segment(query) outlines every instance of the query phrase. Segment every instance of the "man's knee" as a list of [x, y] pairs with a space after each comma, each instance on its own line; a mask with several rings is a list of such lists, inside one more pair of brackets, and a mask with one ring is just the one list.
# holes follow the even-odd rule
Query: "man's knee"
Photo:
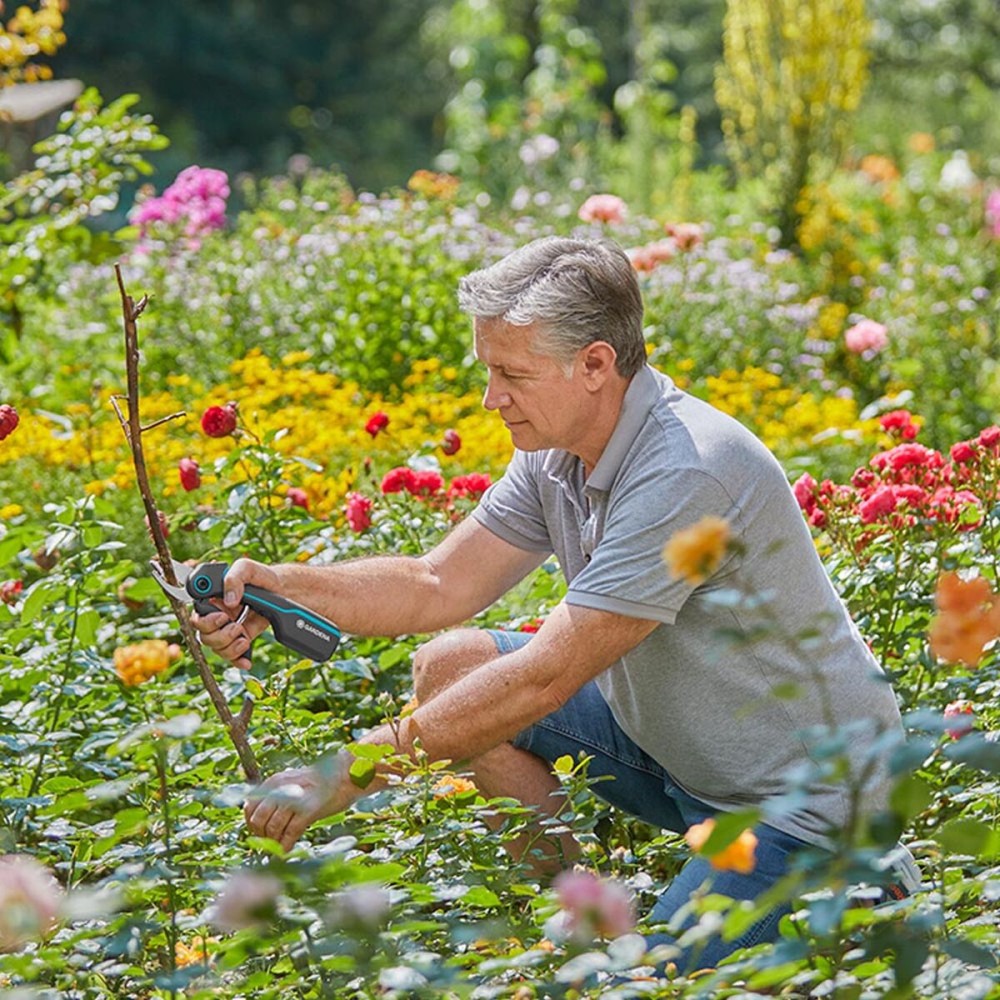
[[420, 646], [414, 654], [412, 662], [414, 693], [419, 703], [426, 703], [443, 690], [455, 683], [478, 666], [499, 655], [496, 645], [488, 633], [478, 629], [464, 628], [442, 633]]

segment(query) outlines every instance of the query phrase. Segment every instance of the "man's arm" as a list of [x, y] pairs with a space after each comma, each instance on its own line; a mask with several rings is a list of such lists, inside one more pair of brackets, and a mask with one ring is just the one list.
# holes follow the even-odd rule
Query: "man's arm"
[[250, 614], [241, 622], [231, 621], [239, 608], [246, 583], [264, 587], [296, 601], [335, 622], [343, 631], [357, 635], [393, 636], [435, 631], [464, 622], [491, 604], [544, 560], [544, 553], [529, 552], [509, 544], [469, 517], [432, 549], [421, 557], [390, 556], [364, 558], [326, 566], [287, 564], [269, 566], [247, 559], [237, 559], [226, 574], [225, 613], [194, 617], [206, 645], [239, 665], [248, 666], [250, 661], [241, 660], [252, 639], [264, 631], [268, 623], [257, 614]]
[[[384, 724], [365, 736], [361, 743], [392, 746], [402, 753], [411, 754], [416, 739], [432, 759], [469, 760], [512, 738], [516, 733], [559, 707], [584, 685], [633, 648], [658, 626], [656, 622], [565, 604], [558, 605], [529, 644], [482, 665], [393, 727]], [[287, 771], [268, 779], [245, 809], [251, 831], [278, 840], [288, 850], [312, 822], [343, 810], [363, 794], [371, 793], [376, 785], [360, 791], [348, 778], [351, 757], [345, 750], [335, 765]], [[289, 792], [299, 796], [298, 802], [289, 799]]]

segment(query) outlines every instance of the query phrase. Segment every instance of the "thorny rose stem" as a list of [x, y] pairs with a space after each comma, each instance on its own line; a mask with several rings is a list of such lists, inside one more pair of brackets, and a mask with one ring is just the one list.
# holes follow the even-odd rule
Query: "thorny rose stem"
[[[150, 486], [142, 444], [142, 433], [183, 414], [179, 412], [143, 427], [140, 422], [139, 391], [139, 360], [137, 319], [147, 305], [148, 298], [144, 295], [137, 304], [126, 290], [120, 266], [116, 263], [115, 272], [122, 301], [127, 382], [127, 419], [117, 405], [122, 396], [112, 396], [112, 403], [130, 448], [138, 487], [145, 508], [149, 530], [162, 568], [168, 583], [179, 585], [173, 573], [171, 552], [160, 524], [159, 513]], [[197, 666], [203, 683], [218, 714], [229, 733], [248, 781], [258, 784], [261, 776], [260, 767], [247, 739], [247, 728], [253, 707], [253, 700], [247, 696], [238, 715], [233, 714], [212, 672], [189, 616], [187, 605], [168, 594], [168, 599], [179, 622], [183, 639]]]

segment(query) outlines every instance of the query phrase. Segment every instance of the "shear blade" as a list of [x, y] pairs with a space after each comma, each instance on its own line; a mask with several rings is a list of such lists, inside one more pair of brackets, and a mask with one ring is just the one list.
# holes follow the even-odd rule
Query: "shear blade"
[[180, 601], [191, 602], [191, 596], [183, 585], [192, 570], [187, 565], [171, 560], [175, 577], [178, 581], [178, 585], [171, 584], [167, 581], [160, 563], [157, 559], [150, 559], [149, 564], [153, 576], [164, 591]]

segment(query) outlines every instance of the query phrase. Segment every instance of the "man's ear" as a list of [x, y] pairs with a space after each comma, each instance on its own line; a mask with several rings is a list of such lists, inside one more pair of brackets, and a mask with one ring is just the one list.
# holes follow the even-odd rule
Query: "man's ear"
[[605, 341], [594, 341], [581, 350], [581, 358], [585, 379], [595, 388], [599, 388], [615, 371], [615, 365], [617, 354], [614, 348]]

